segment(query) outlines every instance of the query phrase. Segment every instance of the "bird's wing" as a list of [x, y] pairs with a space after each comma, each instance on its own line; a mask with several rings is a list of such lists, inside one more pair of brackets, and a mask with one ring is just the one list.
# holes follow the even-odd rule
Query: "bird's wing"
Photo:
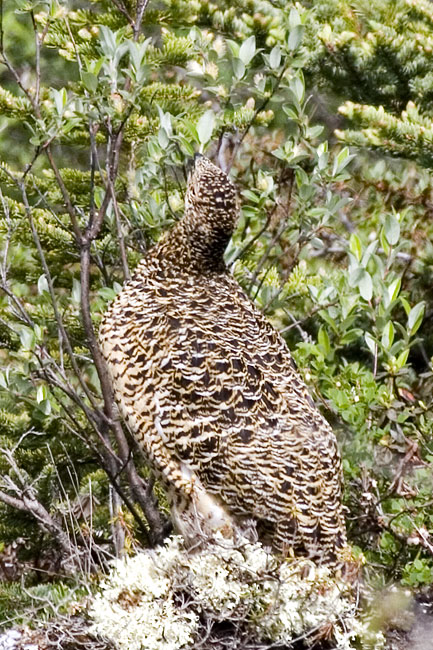
[[314, 404], [296, 370], [284, 342], [256, 308], [246, 298], [240, 309], [233, 309], [233, 299], [239, 300], [230, 287], [230, 304], [226, 307], [208, 292], [195, 291], [191, 299], [180, 297], [178, 302], [170, 301], [163, 309], [136, 311], [128, 332], [129, 346], [135, 355], [130, 371], [134, 379], [130, 384], [136, 386], [133, 408], [139, 403], [145, 417], [155, 420], [167, 446], [180, 458], [195, 467], [212, 461], [214, 469], [218, 459], [223, 464], [226, 460], [228, 447], [268, 442], [271, 450], [275, 442], [265, 431], [306, 440], [310, 438], [323, 447], [321, 454], [335, 455], [335, 438]]
[[171, 483], [183, 490], [183, 468], [187, 467], [211, 493], [221, 495], [234, 513], [266, 520], [267, 514], [281, 531], [272, 531], [282, 540], [290, 539], [291, 526], [294, 538], [324, 537], [319, 528], [336, 531], [341, 524], [332, 520], [339, 517], [340, 479], [340, 462], [334, 435], [314, 404], [296, 370], [283, 340], [232, 280], [221, 286], [199, 288], [170, 297], [165, 304], [147, 297], [145, 303], [136, 303], [131, 315], [121, 308], [114, 324], [106, 323], [105, 338], [112, 337], [104, 350], [121, 410], [150, 458]]

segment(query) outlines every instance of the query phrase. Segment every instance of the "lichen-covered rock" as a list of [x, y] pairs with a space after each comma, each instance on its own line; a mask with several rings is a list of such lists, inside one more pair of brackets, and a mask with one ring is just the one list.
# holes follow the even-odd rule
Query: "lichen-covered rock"
[[244, 541], [234, 545], [221, 537], [213, 544], [195, 551], [184, 549], [182, 537], [173, 537], [162, 547], [140, 553], [133, 557], [116, 561], [110, 574], [103, 582], [91, 608], [94, 632], [113, 641], [120, 650], [176, 650], [194, 648], [207, 637], [209, 642], [213, 635], [221, 636], [221, 624], [226, 623], [223, 633], [233, 648], [240, 648], [249, 643], [261, 643], [260, 647], [290, 644], [294, 639], [331, 638], [337, 650], [350, 650], [357, 639], [362, 638], [372, 650], [383, 647], [383, 635], [369, 632], [367, 626], [356, 617], [356, 607], [350, 586], [334, 577], [329, 567], [320, 567], [306, 559], [281, 559], [267, 552], [261, 544]]

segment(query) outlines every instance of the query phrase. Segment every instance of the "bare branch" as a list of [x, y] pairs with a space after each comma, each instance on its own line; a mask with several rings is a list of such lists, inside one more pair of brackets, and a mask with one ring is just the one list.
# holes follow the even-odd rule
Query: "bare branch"
[[136, 17], [134, 27], [134, 40], [137, 40], [139, 35], [144, 14], [150, 0], [137, 0], [136, 7]]
[[[20, 496], [14, 497], [0, 489], [0, 501], [11, 507], [31, 514], [36, 520], [41, 529], [54, 537], [68, 559], [77, 554], [68, 536], [59, 524], [53, 518], [42, 504], [35, 496], [34, 490], [30, 488], [25, 489], [21, 489], [15, 486], [15, 490]], [[12, 462], [13, 468], [17, 469], [16, 463]]]
[[112, 203], [116, 219], [117, 234], [119, 245], [122, 263], [124, 281], [128, 281], [130, 278], [130, 274], [126, 251], [125, 243], [123, 234], [122, 230], [122, 226], [121, 217], [117, 200], [113, 184], [109, 179], [110, 192], [111, 190]]
[[50, 271], [46, 261], [44, 252], [34, 223], [30, 206], [28, 200], [24, 183], [17, 182], [18, 186], [21, 192], [24, 205], [34, 241], [37, 249], [47, 282], [50, 296], [55, 317], [59, 332], [60, 341], [63, 341], [67, 350], [75, 373], [83, 390], [93, 407], [97, 410], [98, 407], [91, 392], [82, 378], [80, 370], [76, 362], [75, 356], [67, 333], [64, 326], [58, 307]]
[[129, 113], [124, 119], [117, 133], [112, 138], [110, 135], [110, 141], [107, 159], [107, 176], [108, 178], [106, 190], [100, 207], [96, 215], [90, 217], [89, 222], [83, 237], [83, 247], [87, 246], [97, 238], [100, 232], [107, 209], [111, 199], [110, 181], [113, 185], [117, 176], [120, 152], [123, 139], [123, 129], [129, 116]]
[[[294, 180], [294, 174], [292, 173], [290, 177], [287, 203], [284, 207], [285, 215], [281, 222], [280, 227], [276, 229], [273, 236], [259, 262], [256, 267], [247, 291], [250, 293], [261, 271], [269, 257], [273, 248], [280, 238], [287, 227], [287, 223], [290, 215], [290, 206]], [[263, 283], [263, 278], [256, 289], [255, 297], [256, 297]], [[276, 204], [276, 208], [283, 207], [281, 202], [277, 199]]]
[[77, 218], [75, 209], [72, 204], [70, 197], [60, 173], [54, 160], [50, 146], [46, 146], [46, 153], [60, 190], [62, 194], [65, 205], [69, 215], [77, 243], [80, 243], [82, 238], [82, 233]]
[[40, 88], [41, 75], [40, 62], [40, 51], [41, 43], [39, 39], [34, 13], [32, 10], [30, 13], [32, 21], [34, 31], [35, 41], [35, 62], [36, 82], [35, 95], [34, 99], [35, 105], [37, 107], [39, 112]]
[[121, 13], [125, 16], [129, 23], [133, 29], [135, 23], [132, 17], [129, 13], [123, 2], [119, 0], [113, 0], [113, 3]]
[[326, 304], [318, 305], [312, 309], [310, 311], [306, 316], [301, 319], [292, 321], [292, 324], [280, 330], [280, 334], [284, 334], [294, 328], [298, 328], [298, 326], [302, 324], [311, 318], [315, 314], [320, 311], [325, 310], [334, 305], [338, 304], [339, 300], [337, 299]]
[[[144, 513], [151, 527], [151, 537], [153, 541], [160, 540], [163, 536], [164, 528], [160, 514], [156, 508], [153, 499], [149, 498], [144, 481], [140, 478], [130, 455], [130, 449], [120, 423], [115, 416], [113, 408], [113, 398], [111, 384], [105, 362], [96, 339], [90, 312], [90, 288], [89, 284], [90, 270], [90, 251], [88, 246], [83, 246], [81, 258], [81, 299], [83, 322], [87, 337], [89, 346], [99, 378], [104, 402], [104, 410], [107, 420], [110, 424], [115, 436], [119, 451], [119, 456], [124, 464], [126, 473], [132, 490]], [[110, 471], [113, 476], [116, 471], [114, 467], [110, 467]]]

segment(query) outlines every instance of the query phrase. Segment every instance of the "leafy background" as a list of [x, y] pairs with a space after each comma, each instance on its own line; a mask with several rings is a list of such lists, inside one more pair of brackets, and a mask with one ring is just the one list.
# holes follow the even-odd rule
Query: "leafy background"
[[0, 230], [1, 236], [0, 293], [0, 549], [0, 617], [8, 626], [32, 606], [38, 617], [49, 614], [34, 605], [43, 593], [61, 607], [67, 595], [85, 592], [95, 568], [139, 545], [153, 545], [169, 531], [164, 495], [117, 417], [94, 336], [103, 311], [150, 245], [182, 215], [188, 159], [199, 150], [231, 168], [243, 204], [238, 228], [226, 254], [227, 264], [247, 292], [284, 336], [322, 412], [334, 427], [342, 447], [349, 537], [364, 567], [365, 582], [379, 594], [399, 583], [417, 592], [427, 590], [433, 578], [432, 310], [432, 159], [433, 7], [427, 0], [292, 2], [241, 0], [214, 3], [203, 1], [34, 2], [2, 1], [0, 116]]

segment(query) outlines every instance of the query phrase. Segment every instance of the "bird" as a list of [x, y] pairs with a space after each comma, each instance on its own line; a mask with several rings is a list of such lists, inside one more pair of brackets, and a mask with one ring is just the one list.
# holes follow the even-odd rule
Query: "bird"
[[333, 430], [317, 408], [295, 364], [284, 339], [249, 298], [225, 264], [224, 253], [239, 218], [239, 198], [230, 177], [205, 156], [196, 154], [187, 184], [183, 217], [150, 249], [103, 316], [98, 336], [121, 414], [151, 466], [166, 487], [174, 526], [187, 539], [193, 540], [200, 534], [232, 538], [236, 531], [253, 525], [257, 538], [276, 555], [306, 557], [326, 565], [338, 563], [347, 546], [342, 500], [342, 478], [341, 459]]

